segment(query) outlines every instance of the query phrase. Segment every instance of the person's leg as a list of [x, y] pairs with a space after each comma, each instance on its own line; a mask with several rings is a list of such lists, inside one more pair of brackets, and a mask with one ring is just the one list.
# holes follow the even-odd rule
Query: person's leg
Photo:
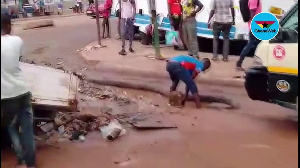
[[33, 113], [30, 100], [31, 98], [31, 94], [27, 94], [20, 99], [21, 101], [20, 121], [21, 133], [21, 139], [25, 153], [25, 161], [27, 166], [30, 167], [34, 167], [35, 165], [35, 149], [34, 142], [33, 123]]
[[238, 70], [243, 70], [242, 67], [243, 60], [244, 60], [247, 55], [249, 55], [249, 54], [251, 51], [254, 45], [255, 45], [256, 37], [255, 38], [251, 32], [249, 32], [249, 37], [247, 45], [245, 46], [240, 55], [240, 57], [236, 64], [237, 71]]
[[79, 6], [79, 8], [78, 12], [82, 13], [82, 2], [78, 2]]
[[120, 40], [122, 36], [121, 33], [121, 19], [119, 17], [118, 22], [118, 32], [119, 38]]
[[178, 30], [181, 42], [182, 42], [182, 47], [185, 51], [186, 47], [186, 45], [183, 38], [182, 22], [182, 17], [180, 16], [179, 22], [180, 20], [179, 25], [179, 29]]
[[133, 47], [134, 30], [134, 21], [130, 19], [128, 19], [127, 26], [128, 24], [128, 29], [129, 43], [129, 51], [133, 53], [134, 52]]
[[183, 37], [182, 35], [183, 43], [186, 45], [188, 52], [189, 53], [187, 54], [192, 55], [190, 52], [190, 47], [188, 39], [188, 31], [187, 24], [188, 26], [187, 20], [183, 20], [182, 23], [182, 33]]
[[217, 60], [218, 56], [218, 46], [219, 38], [221, 30], [221, 26], [220, 23], [215, 22], [214, 24], [213, 22], [213, 56], [212, 60]]
[[179, 82], [178, 76], [177, 75], [179, 71], [181, 65], [179, 63], [175, 62], [168, 62], [166, 68], [167, 72], [168, 71], [170, 78], [172, 81], [172, 85], [170, 87], [170, 92], [172, 92], [176, 90]]
[[[173, 22], [173, 27], [174, 31], [177, 31], [178, 32], [179, 28], [179, 18], [177, 17], [172, 16], [171, 18]], [[175, 45], [174, 44], [174, 49], [177, 50], [179, 49], [179, 44]], [[178, 38], [180, 35], [178, 34]]]
[[18, 164], [21, 165], [25, 164], [25, 160], [24, 153], [22, 147], [19, 131], [19, 123], [20, 115], [19, 117], [20, 109], [20, 105], [17, 97], [16, 99], [5, 100], [1, 100], [1, 112], [3, 113], [4, 123], [5, 121], [4, 125], [6, 125], [8, 130], [8, 132], [12, 142], [13, 148], [17, 156]]
[[105, 39], [105, 29], [106, 27], [107, 17], [103, 17], [102, 26], [103, 31], [102, 32], [102, 38]]
[[190, 54], [192, 54], [192, 56], [198, 59], [199, 59], [199, 55], [198, 51], [199, 53], [197, 38], [197, 22], [195, 18], [189, 18], [187, 26], [188, 32], [187, 30], [188, 34], [187, 33], [188, 37], [188, 41], [190, 50]]
[[107, 33], [107, 37], [110, 38], [111, 37], [110, 34], [110, 19], [108, 16], [106, 24]]
[[224, 24], [222, 25], [223, 39], [223, 61], [228, 61], [229, 49], [230, 42], [229, 39], [230, 34], [231, 24]]
[[[188, 93], [191, 92], [194, 98], [194, 100], [198, 109], [199, 108], [201, 107], [200, 101], [200, 98], [198, 94], [198, 90], [196, 84], [192, 78], [192, 76], [185, 68], [181, 67], [181, 70], [179, 74], [178, 72], [178, 78], [186, 84], [186, 98], [188, 97]], [[183, 103], [184, 105], [184, 102]]]
[[127, 54], [125, 50], [126, 38], [126, 19], [122, 18], [120, 22], [121, 24], [121, 36], [122, 46], [122, 50], [118, 53], [121, 55], [125, 55]]

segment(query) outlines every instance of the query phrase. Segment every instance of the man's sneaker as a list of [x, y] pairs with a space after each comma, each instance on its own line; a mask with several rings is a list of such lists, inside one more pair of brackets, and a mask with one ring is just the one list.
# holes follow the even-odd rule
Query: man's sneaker
[[129, 50], [132, 54], [133, 53], [135, 52], [130, 46]]
[[213, 57], [212, 60], [214, 61], [218, 61], [218, 58], [217, 57]]
[[127, 55], [126, 51], [124, 50], [126, 49], [123, 49], [118, 53], [123, 56]]
[[230, 60], [228, 58], [224, 58], [222, 59], [224, 62], [228, 62]]
[[245, 71], [245, 69], [241, 67], [236, 67], [236, 70], [239, 71]]

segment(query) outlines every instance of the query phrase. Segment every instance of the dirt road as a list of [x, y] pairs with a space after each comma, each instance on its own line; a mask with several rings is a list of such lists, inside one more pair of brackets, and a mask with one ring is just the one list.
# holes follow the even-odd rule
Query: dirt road
[[[82, 95], [80, 107], [82, 112], [99, 113], [101, 106], [108, 105], [114, 107], [116, 113], [123, 113], [136, 111], [152, 113], [163, 116], [176, 124], [179, 128], [173, 130], [139, 131], [132, 129], [127, 129], [127, 133], [114, 142], [108, 142], [104, 140], [99, 132], [88, 135], [85, 142], [71, 142], [67, 141], [60, 144], [61, 149], [55, 149], [45, 146], [39, 147], [37, 153], [38, 167], [45, 168], [90, 168], [97, 167], [112, 168], [116, 167], [139, 168], [164, 168], [168, 167], [179, 168], [185, 167], [191, 168], [298, 168], [298, 121], [293, 121], [294, 112], [275, 105], [259, 102], [251, 101], [247, 96], [244, 89], [200, 85], [199, 90], [206, 93], [224, 95], [241, 104], [241, 110], [229, 110], [220, 105], [212, 104], [200, 110], [196, 110], [193, 103], [189, 102], [184, 109], [171, 108], [167, 106], [167, 100], [162, 96], [155, 94], [114, 88], [120, 95], [122, 94], [137, 102], [124, 107], [118, 107], [108, 101], [95, 100]], [[97, 32], [93, 26], [94, 20], [84, 19], [77, 17], [72, 19], [70, 23], [63, 20], [58, 21], [61, 25], [54, 28], [47, 28], [36, 31], [27, 31], [20, 34], [25, 42], [25, 57], [29, 60], [33, 60], [38, 64], [50, 63], [56, 68], [58, 62], [62, 61], [66, 69], [74, 70], [90, 66], [83, 63], [80, 57], [76, 55], [76, 50], [95, 40], [94, 35], [90, 32]], [[10, 150], [2, 151], [1, 160], [1, 166], [5, 168], [12, 167], [15, 163], [15, 157]], [[146, 102], [159, 105], [157, 107], [153, 106]], [[169, 85], [161, 84], [167, 89]], [[112, 75], [106, 75], [112, 77], [120, 77]], [[79, 23], [73, 25], [75, 21]], [[100, 73], [98, 75], [105, 75]]]

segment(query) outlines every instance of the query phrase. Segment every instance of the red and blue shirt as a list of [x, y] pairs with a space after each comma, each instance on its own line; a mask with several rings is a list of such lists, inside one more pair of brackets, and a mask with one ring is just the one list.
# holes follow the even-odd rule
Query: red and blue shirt
[[199, 72], [203, 71], [204, 67], [204, 63], [193, 57], [184, 55], [180, 55], [175, 57], [174, 57], [169, 60], [171, 61], [178, 62], [186, 69], [192, 73], [194, 71], [198, 72], [196, 73], [201, 73]]

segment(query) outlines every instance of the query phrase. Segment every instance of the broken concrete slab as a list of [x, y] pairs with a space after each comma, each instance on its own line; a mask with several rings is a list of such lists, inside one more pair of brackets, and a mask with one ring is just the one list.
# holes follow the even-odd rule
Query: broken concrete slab
[[54, 26], [54, 21], [52, 20], [36, 20], [38, 21], [33, 21], [25, 24], [23, 28], [23, 30], [33, 29], [37, 28], [46, 27], [50, 27]]
[[24, 74], [25, 78], [30, 85], [33, 98], [32, 97], [32, 102], [34, 106], [42, 106], [48, 109], [54, 108], [57, 110], [64, 110], [77, 111], [77, 93], [79, 85], [79, 79], [75, 75], [59, 70], [47, 67], [39, 66], [20, 62], [20, 68]]

